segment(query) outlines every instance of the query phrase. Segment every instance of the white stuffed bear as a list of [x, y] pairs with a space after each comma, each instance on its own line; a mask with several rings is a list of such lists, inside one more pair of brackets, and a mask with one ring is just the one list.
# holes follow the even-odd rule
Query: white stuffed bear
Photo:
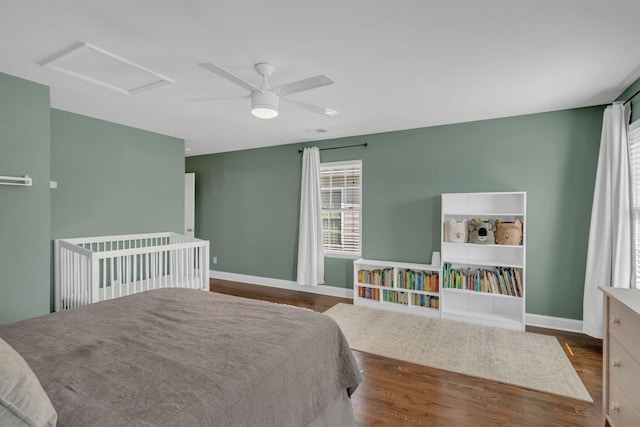
[[448, 242], [463, 243], [467, 242], [467, 220], [456, 221], [454, 220], [449, 220], [445, 222], [445, 241]]

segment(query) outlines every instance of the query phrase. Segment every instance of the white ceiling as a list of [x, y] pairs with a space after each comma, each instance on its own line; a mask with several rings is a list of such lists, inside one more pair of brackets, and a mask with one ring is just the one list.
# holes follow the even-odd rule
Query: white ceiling
[[[379, 0], [270, 1], [230, 0], [111, 0], [107, 1], [67, 0], [0, 0], [0, 71], [50, 86], [52, 107], [185, 139], [190, 155], [194, 155], [429, 126], [610, 103], [640, 75], [640, 0], [440, 0]], [[90, 43], [170, 78], [176, 83], [134, 95], [123, 95], [44, 68], [40, 64], [82, 42]], [[275, 86], [323, 73], [336, 84], [293, 95], [290, 98], [336, 109], [339, 115], [328, 117], [283, 105], [278, 118], [264, 121], [251, 116], [249, 99], [221, 100], [204, 103], [186, 102], [188, 98], [246, 96], [246, 90], [195, 65], [210, 61], [257, 85], [260, 80], [252, 64], [268, 61], [276, 67], [270, 83]], [[324, 128], [329, 132], [311, 136], [305, 130]]]

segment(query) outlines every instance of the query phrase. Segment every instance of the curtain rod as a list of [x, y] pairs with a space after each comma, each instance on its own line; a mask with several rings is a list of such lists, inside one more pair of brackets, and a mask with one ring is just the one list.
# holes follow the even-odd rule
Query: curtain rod
[[630, 98], [623, 102], [623, 105], [626, 105], [628, 103], [639, 94], [640, 94], [640, 90], [639, 90], [635, 92]]
[[[368, 143], [364, 143], [362, 144], [358, 144], [346, 146], [336, 147], [320, 148], [319, 151], [328, 150], [341, 149], [346, 148], [357, 147], [362, 146], [366, 148], [368, 145]], [[299, 153], [303, 153], [303, 150], [298, 150]]]

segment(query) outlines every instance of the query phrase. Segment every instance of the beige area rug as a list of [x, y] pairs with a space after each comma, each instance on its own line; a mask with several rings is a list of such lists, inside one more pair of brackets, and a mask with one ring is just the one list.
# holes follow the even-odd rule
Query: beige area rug
[[338, 323], [352, 349], [440, 369], [482, 378], [593, 403], [592, 399], [555, 337], [544, 335], [475, 325], [468, 323], [436, 319], [415, 315], [340, 303], [325, 312]]

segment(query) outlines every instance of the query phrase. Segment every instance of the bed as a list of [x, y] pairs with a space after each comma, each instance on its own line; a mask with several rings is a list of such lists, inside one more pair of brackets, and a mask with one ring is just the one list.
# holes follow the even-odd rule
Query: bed
[[21, 354], [36, 375], [57, 413], [58, 426], [283, 426], [354, 425], [349, 397], [363, 379], [357, 364], [337, 324], [330, 317], [306, 309], [196, 290], [168, 288], [148, 291], [55, 313], [0, 327], [0, 337]]

